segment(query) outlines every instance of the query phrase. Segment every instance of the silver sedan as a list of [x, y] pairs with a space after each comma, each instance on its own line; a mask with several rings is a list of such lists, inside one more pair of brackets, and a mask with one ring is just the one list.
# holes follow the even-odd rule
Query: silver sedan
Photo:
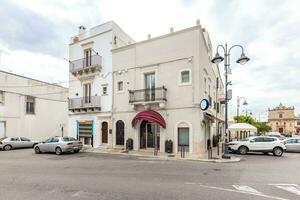
[[5, 137], [0, 139], [0, 149], [6, 150], [7, 151], [12, 149], [23, 148], [32, 148], [38, 143], [37, 141], [33, 141], [27, 138], [23, 137]]
[[72, 152], [77, 153], [81, 150], [83, 146], [81, 141], [77, 141], [75, 138], [69, 137], [52, 137], [41, 143], [38, 143], [34, 148], [35, 153], [52, 152], [57, 153], [55, 154], [59, 155], [65, 152]]
[[289, 152], [300, 152], [300, 137], [296, 137], [298, 138], [290, 138], [286, 139], [283, 141], [286, 147], [286, 151]]

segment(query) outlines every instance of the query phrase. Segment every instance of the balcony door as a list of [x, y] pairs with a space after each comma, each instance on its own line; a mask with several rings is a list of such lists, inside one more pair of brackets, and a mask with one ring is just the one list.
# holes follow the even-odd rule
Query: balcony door
[[154, 101], [155, 99], [155, 88], [156, 87], [155, 83], [156, 85], [155, 81], [156, 83], [155, 77], [155, 73], [149, 73], [145, 74], [145, 100], [148, 101]]
[[88, 49], [84, 50], [84, 67], [86, 67], [91, 66], [92, 62], [92, 50], [91, 49]]
[[84, 100], [84, 104], [90, 104], [91, 102], [91, 83], [88, 83], [83, 85], [84, 86], [83, 88]]

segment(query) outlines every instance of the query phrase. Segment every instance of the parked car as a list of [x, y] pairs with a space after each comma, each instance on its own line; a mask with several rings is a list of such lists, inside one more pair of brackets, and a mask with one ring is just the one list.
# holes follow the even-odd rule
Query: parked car
[[229, 145], [229, 150], [240, 153], [241, 154], [246, 154], [249, 152], [261, 152], [265, 154], [267, 154], [271, 152], [275, 156], [282, 156], [283, 153], [286, 149], [285, 145], [277, 138], [276, 137], [262, 136], [256, 136], [254, 137], [250, 137], [245, 139], [241, 141], [237, 141], [231, 142], [227, 145]]
[[289, 152], [300, 152], [300, 137], [293, 137], [295, 138], [290, 138], [283, 140], [283, 144], [284, 143], [286, 147], [286, 151]]
[[33, 148], [38, 142], [39, 141], [34, 141], [30, 139], [23, 137], [4, 137], [0, 139], [0, 149], [8, 151], [8, 150], [20, 148]]
[[270, 132], [266, 134], [267, 136], [272, 137], [276, 137], [281, 140], [285, 140], [283, 139], [287, 138], [280, 133], [278, 132]]
[[71, 137], [52, 137], [43, 142], [37, 144], [34, 148], [35, 153], [39, 154], [40, 153], [49, 152], [53, 152], [59, 155], [65, 152], [72, 152], [77, 153], [81, 150], [83, 146], [81, 141], [77, 141], [75, 138]]

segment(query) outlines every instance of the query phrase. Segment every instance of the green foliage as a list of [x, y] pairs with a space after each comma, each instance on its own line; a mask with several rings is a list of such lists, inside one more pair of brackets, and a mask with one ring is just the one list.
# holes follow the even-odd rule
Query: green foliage
[[256, 134], [261, 135], [265, 133], [270, 131], [272, 127], [268, 126], [267, 122], [260, 122], [253, 118], [254, 117], [242, 115], [237, 118], [237, 117], [238, 116], [234, 117], [235, 121], [238, 121], [240, 123], [247, 123], [252, 125], [256, 127], [258, 132], [258, 133]]

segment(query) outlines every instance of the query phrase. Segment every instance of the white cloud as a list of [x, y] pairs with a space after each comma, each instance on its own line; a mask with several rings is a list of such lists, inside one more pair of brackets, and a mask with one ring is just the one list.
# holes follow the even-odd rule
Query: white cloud
[[[23, 45], [24, 41], [14, 41], [23, 44], [19, 50], [18, 45], [11, 49], [13, 62], [8, 65], [14, 72], [21, 73], [49, 81], [63, 81], [68, 79], [68, 67], [63, 58], [67, 53], [68, 38], [77, 33], [77, 27], [82, 24], [88, 28], [112, 20], [116, 22], [130, 35], [137, 41], [146, 39], [147, 35], [157, 36], [169, 32], [170, 27], [174, 27], [174, 31], [195, 25], [196, 19], [200, 19], [203, 26], [209, 31], [213, 45], [228, 43], [229, 44], [242, 44], [252, 61], [243, 66], [238, 66], [234, 61], [240, 54], [239, 50], [235, 50], [232, 55], [232, 64], [233, 74], [229, 77], [233, 84], [234, 99], [230, 102], [231, 112], [235, 113], [236, 96], [246, 96], [249, 102], [248, 109], [257, 115], [265, 117], [267, 108], [275, 106], [281, 101], [289, 106], [295, 105], [300, 114], [300, 95], [297, 95], [300, 82], [300, 67], [298, 63], [300, 59], [300, 53], [298, 49], [300, 30], [300, 0], [288, 0], [284, 1], [278, 0], [250, 0], [246, 1], [234, 0], [229, 1], [185, 0], [132, 0], [128, 1], [120, 0], [74, 0], [70, 1], [56, 0], [49, 1], [43, 0], [12, 0], [15, 6], [25, 11], [34, 13], [43, 20], [48, 19], [50, 28], [53, 32], [52, 36], [56, 34], [46, 51], [39, 46], [35, 48], [28, 48], [28, 43]], [[0, 39], [0, 48], [9, 49], [11, 45]], [[3, 4], [8, 1], [1, 1], [0, 6]], [[48, 55], [47, 51], [55, 51]], [[10, 28], [14, 30], [15, 26]]]

